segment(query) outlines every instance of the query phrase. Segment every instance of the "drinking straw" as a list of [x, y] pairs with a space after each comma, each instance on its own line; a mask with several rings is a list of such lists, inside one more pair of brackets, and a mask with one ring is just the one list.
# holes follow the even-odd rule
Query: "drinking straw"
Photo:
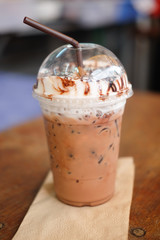
[[25, 17], [23, 21], [26, 24], [41, 31], [50, 35], [58, 38], [70, 44], [75, 48], [76, 48], [76, 52], [77, 60], [78, 67], [84, 68], [83, 67], [82, 55], [80, 45], [78, 41], [60, 32], [50, 28], [30, 18], [26, 17]]

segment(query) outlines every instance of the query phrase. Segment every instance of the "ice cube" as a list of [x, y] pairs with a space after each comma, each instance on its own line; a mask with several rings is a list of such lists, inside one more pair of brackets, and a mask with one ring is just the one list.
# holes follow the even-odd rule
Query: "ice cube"
[[101, 67], [101, 69], [97, 69], [92, 72], [90, 77], [94, 80], [92, 81], [97, 81], [103, 79], [109, 80], [108, 81], [113, 79], [113, 80], [118, 78], [121, 77], [122, 73], [122, 71], [121, 67], [117, 66], [109, 66], [107, 67], [102, 69]]

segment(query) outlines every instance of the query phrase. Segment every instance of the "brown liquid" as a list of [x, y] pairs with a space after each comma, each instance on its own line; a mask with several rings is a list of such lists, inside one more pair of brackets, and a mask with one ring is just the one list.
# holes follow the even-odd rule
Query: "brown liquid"
[[57, 197], [62, 201], [68, 204], [78, 206], [82, 206], [86, 205], [95, 206], [107, 201], [113, 196], [114, 190], [116, 170], [117, 161], [119, 149], [120, 133], [122, 117], [122, 110], [116, 114], [104, 115], [100, 117], [86, 116], [78, 119], [68, 118], [61, 115], [50, 115], [44, 116], [50, 154], [51, 166], [54, 176], [54, 184]]

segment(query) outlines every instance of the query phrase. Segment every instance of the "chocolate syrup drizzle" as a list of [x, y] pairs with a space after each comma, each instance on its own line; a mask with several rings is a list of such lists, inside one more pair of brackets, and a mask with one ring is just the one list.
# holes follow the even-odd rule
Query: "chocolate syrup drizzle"
[[116, 92], [117, 91], [117, 87], [116, 87], [115, 83], [111, 82], [109, 82], [108, 90], [107, 91], [107, 96], [109, 93], [110, 89], [112, 89], [112, 92]]
[[90, 88], [89, 83], [86, 82], [85, 85], [84, 95], [88, 95], [89, 91], [90, 93]]
[[66, 79], [68, 78], [63, 78], [59, 77], [61, 80], [63, 88], [70, 87], [71, 87], [75, 86], [75, 82], [71, 80]]

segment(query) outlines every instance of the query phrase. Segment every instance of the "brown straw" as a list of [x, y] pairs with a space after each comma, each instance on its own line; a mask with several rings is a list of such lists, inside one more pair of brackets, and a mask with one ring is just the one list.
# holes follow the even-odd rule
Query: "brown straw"
[[79, 67], [83, 68], [82, 55], [80, 48], [80, 46], [79, 42], [72, 38], [64, 34], [59, 32], [44, 25], [43, 25], [36, 21], [30, 18], [26, 17], [25, 17], [23, 21], [26, 24], [31, 26], [32, 27], [37, 29], [50, 35], [58, 38], [70, 44], [74, 47], [76, 48], [77, 62]]

